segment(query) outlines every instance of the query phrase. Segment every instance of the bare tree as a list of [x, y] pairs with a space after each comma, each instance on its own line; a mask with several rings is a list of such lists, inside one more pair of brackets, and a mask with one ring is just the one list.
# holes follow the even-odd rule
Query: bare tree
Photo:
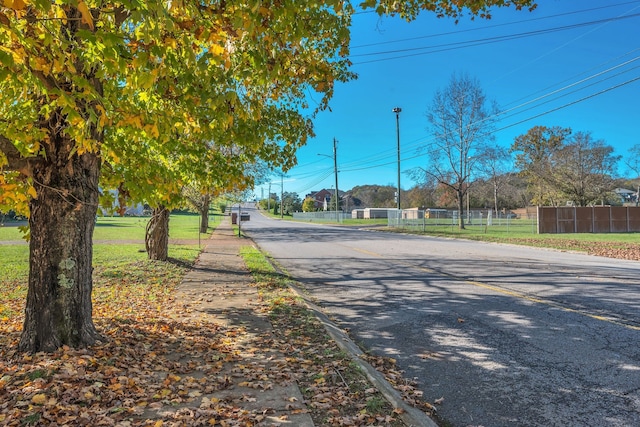
[[435, 179], [438, 183], [451, 189], [456, 195], [459, 228], [464, 230], [464, 198], [469, 188], [470, 178], [482, 153], [493, 138], [492, 134], [497, 116], [498, 109], [494, 101], [487, 106], [488, 101], [477, 79], [472, 78], [465, 74], [459, 75], [453, 74], [448, 85], [444, 90], [437, 91], [427, 112], [427, 117], [435, 142], [422, 149], [427, 151], [430, 165], [422, 169], [423, 173]]
[[635, 179], [637, 179], [637, 191], [635, 196], [636, 198], [636, 206], [640, 205], [640, 144], [636, 144], [630, 148], [628, 158], [626, 158], [624, 162], [631, 171], [631, 172], [635, 174]]
[[487, 147], [479, 157], [478, 162], [480, 171], [485, 175], [492, 186], [494, 209], [496, 216], [499, 211], [498, 197], [500, 191], [505, 184], [510, 175], [506, 172], [512, 171], [512, 159], [507, 149], [500, 146], [495, 146], [491, 147]]

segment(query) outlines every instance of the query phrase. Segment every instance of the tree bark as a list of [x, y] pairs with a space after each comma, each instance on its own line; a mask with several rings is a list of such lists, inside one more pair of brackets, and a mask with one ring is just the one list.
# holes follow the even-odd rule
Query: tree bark
[[201, 218], [200, 225], [200, 233], [204, 233], [204, 234], [208, 233], [208, 229], [210, 202], [210, 195], [206, 194], [202, 196], [200, 208], [200, 214]]
[[168, 257], [169, 217], [170, 212], [165, 206], [161, 205], [158, 207], [153, 209], [152, 215], [148, 223], [146, 228], [145, 243], [148, 259], [153, 260], [166, 261]]
[[464, 220], [464, 198], [465, 192], [459, 189], [457, 191], [458, 213], [459, 230], [465, 229]]
[[47, 156], [32, 166], [32, 179], [38, 196], [30, 201], [30, 251], [28, 289], [23, 330], [18, 349], [25, 352], [51, 352], [64, 345], [75, 347], [84, 347], [94, 344], [99, 337], [92, 320], [92, 239], [98, 203], [98, 182], [100, 171], [100, 159], [94, 153], [72, 154], [74, 143], [59, 134], [57, 139], [48, 146]]

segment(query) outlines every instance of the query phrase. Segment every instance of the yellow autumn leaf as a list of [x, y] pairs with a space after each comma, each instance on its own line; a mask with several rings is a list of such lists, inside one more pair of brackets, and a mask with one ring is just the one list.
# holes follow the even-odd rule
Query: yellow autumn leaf
[[158, 399], [163, 398], [169, 396], [172, 392], [170, 389], [164, 388], [154, 395], [153, 398]]
[[48, 72], [50, 68], [49, 62], [45, 59], [41, 57], [36, 57], [31, 59], [31, 64], [35, 71], [36, 70], [41, 71], [45, 74], [43, 75], [48, 75], [49, 73]]
[[99, 125], [101, 128], [107, 126], [105, 125], [109, 124], [109, 119], [107, 115], [106, 111], [102, 105], [99, 104], [95, 106], [99, 116]]
[[17, 11], [25, 9], [27, 4], [25, 0], [4, 0], [4, 4], [6, 8], [12, 9]]
[[164, 41], [168, 48], [169, 47], [175, 49], [176, 49], [178, 45], [176, 39], [171, 37], [167, 37]]
[[36, 190], [33, 186], [29, 186], [28, 190], [27, 191], [29, 195], [32, 199], [37, 199], [37, 194]]
[[[81, 0], [79, 0], [77, 8], [80, 13], [81, 13], [82, 17], [82, 22], [88, 25], [92, 30], [94, 29], [93, 18], [89, 9], [85, 2]], [[18, 0], [13, 0], [16, 1]]]
[[157, 139], [160, 135], [158, 127], [156, 124], [153, 124], [145, 126], [145, 131], [153, 137]]
[[224, 52], [225, 54], [225, 48], [222, 46], [216, 43], [215, 43], [211, 45], [210, 45], [209, 49], [212, 54], [217, 56], [221, 56]]
[[63, 25], [66, 25], [67, 23], [67, 17], [66, 13], [64, 9], [60, 7], [59, 6], [56, 10], [55, 15], [56, 13], [56, 18], [60, 19]]
[[37, 394], [33, 396], [31, 400], [33, 404], [39, 405], [43, 405], [45, 404], [47, 399], [45, 394]]

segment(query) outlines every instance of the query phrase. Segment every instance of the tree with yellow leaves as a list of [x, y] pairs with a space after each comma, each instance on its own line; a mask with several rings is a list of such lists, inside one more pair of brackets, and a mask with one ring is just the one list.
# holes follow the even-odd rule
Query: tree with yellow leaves
[[[258, 160], [286, 169], [295, 163], [295, 152], [312, 133], [311, 120], [302, 113], [327, 107], [335, 83], [353, 78], [348, 68], [349, 25], [354, 6], [347, 0], [297, 2], [278, 0], [253, 1], [125, 0], [2, 0], [0, 6], [0, 209], [10, 206], [28, 215], [31, 235], [29, 284], [24, 326], [19, 348], [23, 351], [51, 351], [65, 344], [74, 347], [93, 345], [99, 337], [92, 320], [92, 237], [102, 171], [136, 171], [136, 187], [142, 183], [142, 170], [148, 173], [146, 188], [162, 193], [162, 185], [174, 185], [170, 179], [154, 181], [153, 175], [180, 175], [176, 169], [192, 166], [196, 173], [210, 142], [219, 147], [239, 147], [237, 160], [220, 169], [220, 183], [233, 180], [241, 164]], [[421, 10], [430, 10], [442, 15], [459, 16], [466, 6], [472, 15], [486, 16], [491, 5], [532, 7], [534, 0], [404, 0], [366, 0], [359, 6], [411, 19]], [[321, 94], [317, 105], [307, 105], [309, 90]]]

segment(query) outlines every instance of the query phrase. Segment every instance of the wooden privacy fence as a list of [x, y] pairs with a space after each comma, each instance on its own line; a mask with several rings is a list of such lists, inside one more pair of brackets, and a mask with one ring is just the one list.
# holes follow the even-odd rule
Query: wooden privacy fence
[[538, 207], [538, 233], [607, 233], [640, 232], [640, 207], [614, 206], [595, 206], [593, 207]]

